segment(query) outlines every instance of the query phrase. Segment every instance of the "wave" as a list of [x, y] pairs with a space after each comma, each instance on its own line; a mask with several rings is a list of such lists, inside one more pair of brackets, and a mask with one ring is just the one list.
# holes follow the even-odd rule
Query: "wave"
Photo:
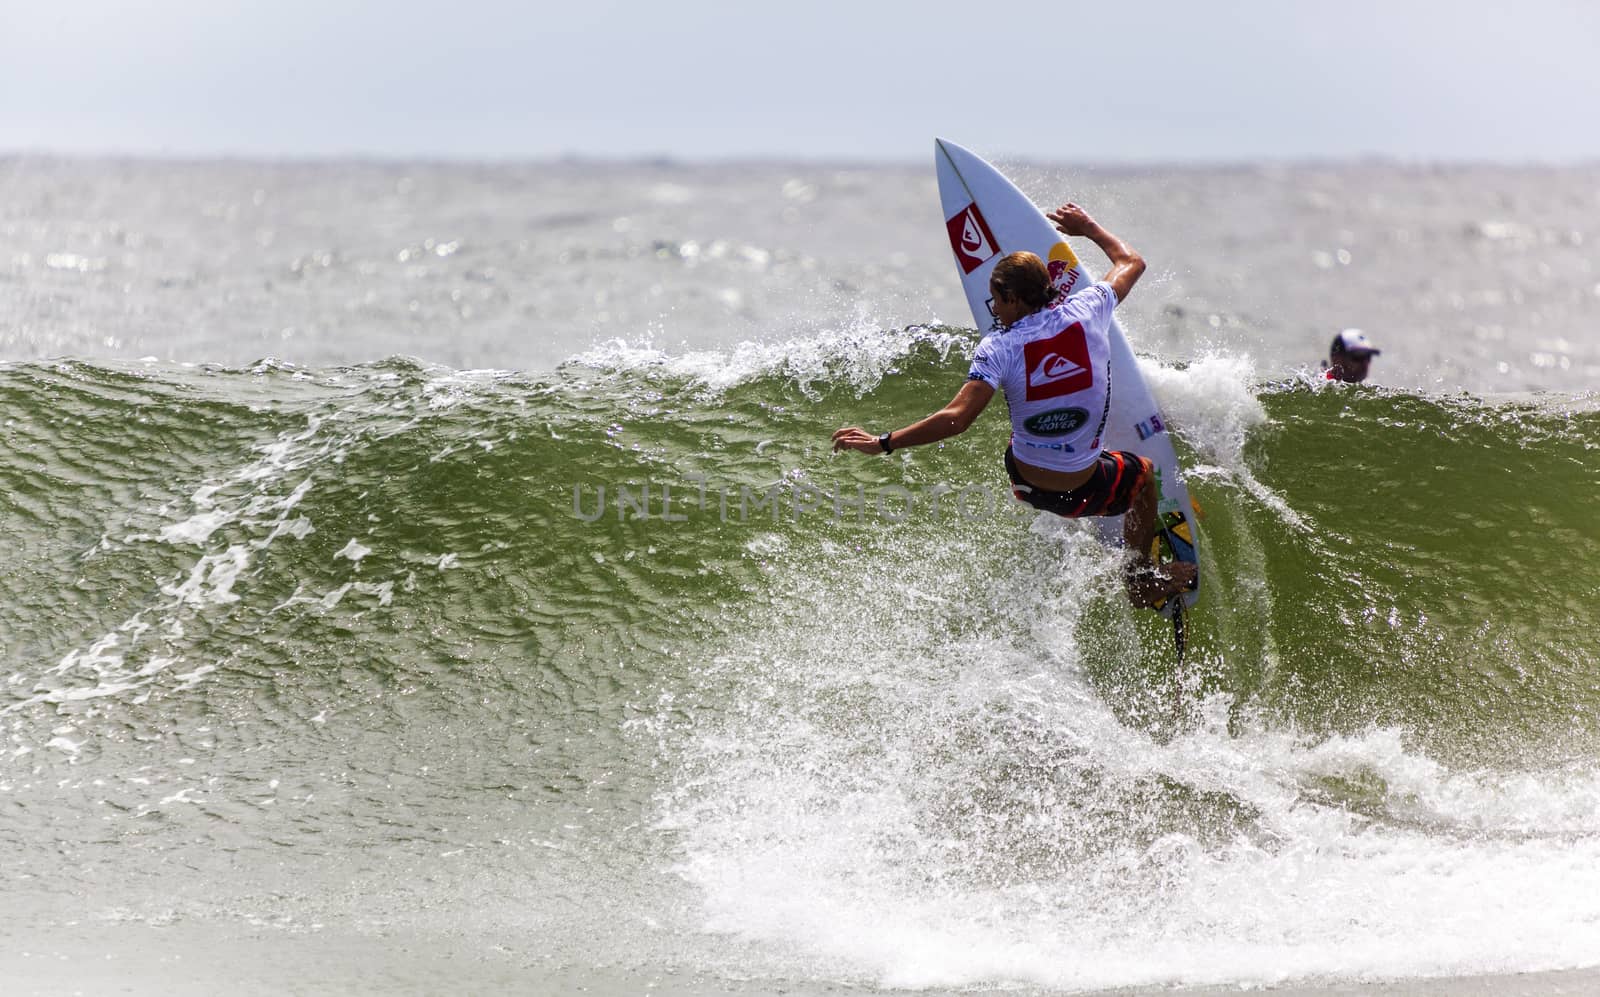
[[[12, 659], [59, 662], [130, 620], [226, 606], [267, 615], [311, 602], [369, 596], [358, 585], [416, 586], [422, 578], [493, 569], [541, 592], [542, 621], [558, 628], [566, 615], [670, 616], [686, 602], [736, 602], [762, 574], [760, 549], [868, 542], [892, 519], [899, 535], [932, 545], [954, 531], [1054, 536], [1072, 525], [1035, 522], [1005, 502], [998, 462], [1005, 422], [992, 413], [966, 438], [881, 461], [828, 453], [828, 434], [840, 424], [898, 425], [927, 412], [956, 388], [973, 340], [956, 330], [914, 328], [864, 341], [855, 336], [681, 357], [608, 346], [547, 375], [456, 371], [397, 360], [356, 368], [311, 371], [268, 362], [248, 369], [23, 364], [0, 369], [0, 407], [8, 433], [0, 480], [11, 497], [8, 527], [23, 557], [3, 592], [8, 607], [36, 607], [7, 630]], [[1234, 660], [1233, 643], [1288, 654], [1359, 717], [1459, 719], [1462, 704], [1497, 701], [1504, 691], [1547, 722], [1586, 698], [1587, 598], [1581, 572], [1551, 572], [1550, 565], [1593, 565], [1600, 547], [1586, 504], [1600, 424], [1592, 396], [1486, 400], [1260, 380], [1247, 359], [1218, 355], [1175, 366], [1146, 361], [1145, 372], [1163, 399], [1205, 518], [1206, 568], [1217, 580], [1215, 654]], [[1448, 696], [1413, 677], [1443, 667], [1451, 676]], [[1253, 696], [1289, 678], [1261, 672]]]
[[1175, 670], [1168, 631], [1119, 597], [1117, 558], [1079, 525], [1037, 516], [1003, 500], [1004, 419], [991, 412], [965, 438], [880, 459], [828, 452], [838, 425], [904, 425], [955, 393], [976, 340], [968, 330], [859, 331], [683, 356], [612, 343], [547, 374], [452, 370], [399, 359], [342, 369], [33, 363], [0, 366], [0, 477], [12, 563], [0, 580], [0, 647], [11, 673], [0, 689], [0, 730], [42, 774], [139, 755], [135, 736], [181, 716], [230, 717], [242, 748], [257, 726], [290, 743], [332, 744], [343, 711], [378, 745], [395, 725], [426, 732], [498, 785], [497, 765], [440, 732], [533, 725], [541, 799], [559, 799], [578, 776], [630, 765], [617, 791], [650, 813], [660, 859], [696, 898], [683, 930], [732, 934], [765, 953], [773, 969], [897, 987], [1012, 983], [1079, 988], [1356, 975], [1547, 969], [1583, 964], [1596, 910], [1596, 655], [1592, 627], [1600, 537], [1589, 509], [1600, 420], [1593, 395], [1474, 399], [1262, 377], [1247, 358], [1224, 354], [1143, 366], [1169, 414], [1202, 519], [1206, 596], [1192, 617], [1190, 666]]

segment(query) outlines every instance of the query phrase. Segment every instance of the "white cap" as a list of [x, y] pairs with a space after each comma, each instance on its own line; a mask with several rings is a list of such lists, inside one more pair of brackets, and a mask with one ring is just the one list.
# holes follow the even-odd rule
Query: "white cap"
[[1381, 351], [1374, 347], [1360, 329], [1349, 328], [1340, 332], [1335, 338], [1332, 345], [1331, 352], [1338, 353], [1380, 355]]

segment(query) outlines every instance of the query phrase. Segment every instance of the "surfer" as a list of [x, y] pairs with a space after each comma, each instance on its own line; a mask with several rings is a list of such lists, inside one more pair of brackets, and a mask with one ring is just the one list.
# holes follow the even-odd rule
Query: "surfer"
[[937, 442], [967, 431], [998, 390], [1006, 393], [1013, 433], [1003, 458], [1016, 497], [1036, 508], [1069, 518], [1124, 515], [1124, 540], [1133, 553], [1126, 592], [1135, 606], [1153, 607], [1195, 582], [1197, 566], [1180, 561], [1158, 566], [1151, 560], [1158, 497], [1152, 461], [1131, 452], [1103, 450], [1099, 444], [1110, 408], [1109, 329], [1114, 308], [1125, 299], [1146, 268], [1144, 259], [1077, 205], [1069, 203], [1046, 215], [1062, 234], [1090, 238], [1112, 262], [1104, 278], [1058, 302], [1049, 270], [1037, 254], [1013, 252], [996, 263], [990, 278], [989, 308], [999, 327], [980, 341], [965, 384], [948, 405], [909, 426], [876, 435], [856, 426], [833, 433], [833, 448], [873, 454]]
[[1382, 352], [1373, 347], [1361, 330], [1352, 328], [1343, 330], [1333, 339], [1328, 360], [1324, 363], [1326, 379], [1350, 383], [1360, 383], [1368, 377], [1371, 359]]

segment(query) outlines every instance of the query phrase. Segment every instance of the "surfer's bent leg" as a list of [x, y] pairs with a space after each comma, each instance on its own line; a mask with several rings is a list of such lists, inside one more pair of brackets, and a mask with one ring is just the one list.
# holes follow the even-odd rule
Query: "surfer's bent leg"
[[1125, 585], [1131, 602], [1141, 608], [1152, 607], [1191, 584], [1197, 572], [1194, 565], [1178, 562], [1157, 566], [1150, 555], [1155, 531], [1157, 500], [1153, 464], [1146, 458], [1127, 451], [1102, 451], [1093, 476], [1071, 492], [1054, 492], [1034, 487], [1022, 478], [1009, 446], [1004, 457], [1016, 498], [1038, 509], [1069, 518], [1124, 515], [1124, 539], [1133, 554]]
[[1138, 608], [1152, 608], [1188, 587], [1197, 576], [1197, 566], [1183, 561], [1157, 565], [1152, 555], [1158, 502], [1157, 489], [1150, 461], [1130, 454], [1122, 456], [1139, 460], [1143, 465], [1135, 494], [1124, 518], [1124, 539], [1133, 556], [1128, 568], [1125, 587], [1130, 600]]

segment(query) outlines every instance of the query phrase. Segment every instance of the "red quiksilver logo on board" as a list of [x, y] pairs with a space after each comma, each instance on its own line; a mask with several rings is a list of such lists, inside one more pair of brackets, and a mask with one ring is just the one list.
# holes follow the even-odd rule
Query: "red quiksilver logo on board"
[[998, 253], [996, 241], [975, 202], [947, 221], [947, 229], [953, 250], [964, 274], [970, 274]]

